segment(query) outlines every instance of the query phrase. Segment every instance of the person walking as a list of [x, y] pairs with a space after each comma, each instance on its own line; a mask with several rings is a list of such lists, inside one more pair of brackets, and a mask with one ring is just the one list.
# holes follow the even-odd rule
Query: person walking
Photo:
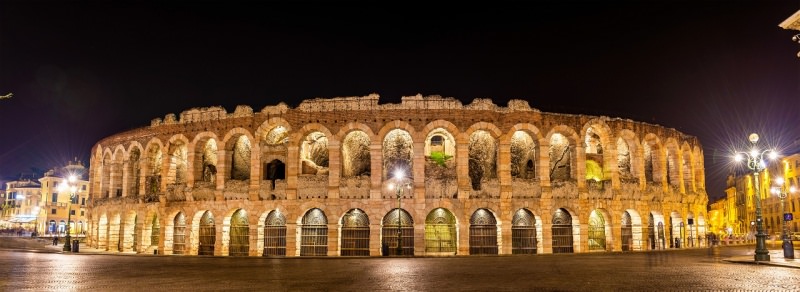
[[52, 245], [54, 246], [58, 245], [58, 237], [57, 235], [53, 237], [53, 241]]

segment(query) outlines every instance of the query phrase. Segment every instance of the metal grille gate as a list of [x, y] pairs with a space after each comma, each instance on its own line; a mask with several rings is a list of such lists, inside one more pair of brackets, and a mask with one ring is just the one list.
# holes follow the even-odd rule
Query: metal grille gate
[[552, 243], [553, 253], [573, 253], [573, 240], [571, 218], [570, 214], [562, 209], [558, 209], [554, 214], [552, 222]]
[[150, 245], [153, 246], [158, 246], [160, 238], [160, 227], [157, 216], [154, 216], [152, 222], [150, 238]]
[[605, 250], [606, 246], [605, 229], [605, 222], [603, 217], [601, 213], [596, 210], [592, 212], [592, 213], [589, 219], [588, 235], [588, 246], [589, 250]]
[[320, 209], [315, 208], [311, 210], [303, 217], [301, 233], [301, 245], [300, 256], [327, 256], [327, 234], [328, 230], [326, 217]]
[[369, 241], [370, 237], [369, 222], [368, 218], [362, 210], [358, 209], [352, 209], [344, 215], [342, 219], [343, 223], [341, 245], [341, 256], [369, 256]]
[[449, 211], [443, 208], [436, 208], [426, 217], [425, 238], [426, 252], [439, 253], [451, 253], [455, 254], [457, 246], [456, 241], [455, 218]]
[[622, 243], [621, 241], [622, 246], [621, 247], [622, 251], [631, 251], [633, 246], [632, 225], [630, 213], [626, 212], [623, 215], [621, 225], [622, 223], [621, 230], [621, 237]]
[[265, 234], [264, 241], [264, 247], [263, 256], [286, 256], [286, 228], [285, 224], [286, 220], [284, 216], [277, 211], [271, 211], [266, 218], [264, 233]]
[[213, 217], [209, 211], [206, 211], [202, 217], [200, 221], [199, 232], [199, 242], [198, 255], [214, 255], [215, 242], [216, 236], [214, 221]]
[[141, 230], [142, 226], [140, 226], [138, 216], [135, 216], [134, 221], [133, 231], [133, 235], [132, 239], [133, 239], [132, 245], [132, 249], [134, 252], [138, 252], [139, 242], [141, 238]]
[[185, 218], [182, 212], [176, 215], [174, 221], [173, 244], [173, 254], [185, 254], [185, 233], [186, 225]]
[[497, 231], [496, 220], [491, 212], [485, 209], [478, 209], [472, 214], [470, 221], [470, 244], [469, 251], [471, 255], [494, 254], [498, 254], [497, 237]]
[[515, 214], [512, 221], [512, 254], [537, 254], [537, 245], [535, 219], [531, 212], [525, 209], [520, 209]]
[[[390, 211], [383, 219], [382, 238], [382, 254], [392, 256], [399, 255], [414, 255], [414, 240], [413, 219], [405, 210], [394, 208], [396, 209]], [[400, 234], [401, 239], [400, 243], [401, 249], [398, 253], [398, 234]]]
[[249, 256], [249, 225], [245, 211], [239, 208], [232, 216], [230, 230], [230, 237], [229, 256]]

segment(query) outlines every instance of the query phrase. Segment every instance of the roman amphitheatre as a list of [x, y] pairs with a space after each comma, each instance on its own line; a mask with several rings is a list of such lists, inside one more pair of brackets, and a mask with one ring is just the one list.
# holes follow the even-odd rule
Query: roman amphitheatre
[[510, 100], [503, 106], [481, 97], [466, 105], [456, 98], [418, 95], [402, 97], [400, 103], [380, 103], [377, 93], [366, 96], [307, 99], [293, 109], [282, 102], [256, 111], [243, 104], [230, 113], [221, 107], [195, 108], [151, 120], [150, 125], [108, 136], [92, 147], [89, 175], [91, 195], [87, 239], [90, 246], [113, 252], [177, 255], [256, 256], [430, 256], [607, 252], [681, 248], [705, 245], [706, 194], [702, 146], [697, 138], [666, 127], [622, 118], [541, 112], [522, 100]]

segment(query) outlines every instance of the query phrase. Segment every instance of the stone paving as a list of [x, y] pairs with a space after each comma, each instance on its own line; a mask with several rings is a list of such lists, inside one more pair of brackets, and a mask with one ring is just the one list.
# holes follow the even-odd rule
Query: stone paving
[[[141, 255], [110, 253], [81, 246], [79, 253], [63, 253], [61, 245], [54, 246], [45, 241], [0, 238], [0, 291], [270, 291], [800, 291], [800, 268], [795, 260], [783, 259], [781, 250], [769, 245], [772, 261], [755, 264], [753, 260], [753, 245], [731, 246], [647, 252], [611, 253], [549, 254], [525, 256], [384, 257], [300, 257], [278, 258], [246, 257]], [[22, 244], [10, 242], [27, 241]]]

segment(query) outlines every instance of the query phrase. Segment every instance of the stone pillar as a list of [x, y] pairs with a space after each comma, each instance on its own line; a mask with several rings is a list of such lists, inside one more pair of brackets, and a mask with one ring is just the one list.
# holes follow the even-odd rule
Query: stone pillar
[[261, 183], [263, 182], [262, 177], [263, 163], [260, 158], [262, 154], [258, 141], [254, 141], [251, 145], [250, 170], [250, 181], [248, 191], [250, 201], [259, 201], [260, 197]]
[[217, 165], [217, 172], [215, 177], [216, 181], [215, 197], [215, 201], [224, 201], [224, 195], [225, 183], [227, 179], [229, 179], [230, 174], [232, 165], [231, 166], [232, 156], [234, 151], [230, 150], [218, 150], [217, 153], [218, 158]]
[[332, 137], [328, 141], [328, 157], [329, 159], [328, 176], [327, 195], [329, 199], [340, 199], [339, 188], [340, 183], [341, 163], [341, 149], [340, 142]]
[[370, 147], [370, 168], [371, 174], [370, 179], [371, 183], [370, 192], [370, 199], [375, 200], [381, 200], [382, 198], [383, 167], [383, 160], [382, 145], [380, 141], [371, 140]]
[[299, 148], [295, 142], [289, 142], [287, 147], [286, 168], [286, 179], [287, 183], [286, 192], [286, 200], [297, 200], [297, 179], [299, 172]]
[[459, 133], [456, 138], [456, 163], [457, 161], [456, 169], [458, 192], [458, 199], [468, 199], [471, 189], [469, 173], [469, 142], [465, 133]]

